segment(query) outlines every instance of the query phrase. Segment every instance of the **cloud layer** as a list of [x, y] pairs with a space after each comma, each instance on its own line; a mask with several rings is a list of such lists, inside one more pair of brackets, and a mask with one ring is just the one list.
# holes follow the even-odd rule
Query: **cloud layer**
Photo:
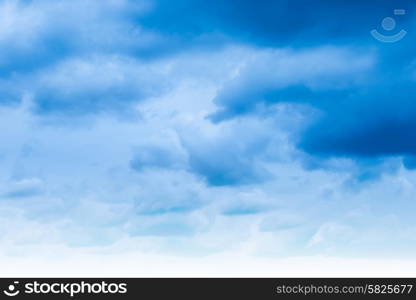
[[[368, 256], [374, 253], [385, 257], [397, 252], [411, 256], [415, 245], [414, 203], [416, 158], [416, 105], [413, 99], [416, 78], [412, 29], [415, 23], [413, 1], [363, 1], [356, 3], [341, 1], [318, 1], [311, 9], [309, 1], [192, 1], [188, 0], [30, 1], [1, 1], [0, 13], [0, 166], [0, 254], [30, 256], [31, 249], [39, 247], [59, 247], [82, 248], [121, 253], [125, 251], [190, 256], [202, 256], [221, 252], [268, 257], [295, 255]], [[383, 30], [379, 23], [396, 8], [406, 9], [406, 16], [395, 16], [398, 28], [405, 28], [409, 34], [399, 43], [387, 44], [372, 39], [370, 29]]]

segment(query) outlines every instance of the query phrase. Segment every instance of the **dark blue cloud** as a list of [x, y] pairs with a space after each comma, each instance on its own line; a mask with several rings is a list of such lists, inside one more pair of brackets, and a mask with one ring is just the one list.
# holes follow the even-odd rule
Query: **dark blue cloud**
[[[395, 8], [406, 9], [406, 15], [396, 17], [398, 26], [411, 32], [414, 27], [414, 9], [416, 5], [413, 1], [319, 1], [314, 3], [312, 8], [310, 1], [216, 1], [210, 2], [181, 0], [174, 4], [169, 1], [158, 1], [154, 11], [142, 19], [145, 25], [161, 32], [191, 40], [203, 34], [221, 32], [231, 40], [259, 46], [277, 47], [284, 46], [299, 48], [328, 44], [360, 48], [370, 52], [376, 50], [379, 64], [367, 72], [368, 79], [363, 84], [334, 89], [329, 88], [313, 89], [304, 82], [291, 84], [284, 87], [270, 85], [270, 77], [253, 75], [236, 85], [234, 82], [224, 88], [216, 99], [219, 109], [211, 118], [215, 122], [254, 112], [261, 106], [284, 102], [301, 102], [321, 110], [322, 116], [316, 123], [302, 133], [298, 140], [298, 144], [301, 149], [311, 154], [323, 157], [359, 157], [412, 156], [416, 150], [416, 130], [414, 118], [416, 110], [412, 95], [415, 91], [415, 84], [409, 66], [413, 60], [415, 47], [410, 35], [398, 44], [383, 44], [373, 39], [369, 33], [371, 29], [384, 30], [379, 27], [383, 17], [392, 16]], [[195, 164], [196, 169], [208, 169], [210, 165], [202, 164], [197, 158]], [[406, 158], [405, 166], [411, 166], [411, 158]], [[350, 74], [350, 78], [361, 74]], [[339, 80], [350, 80], [347, 76]], [[192, 14], [184, 13], [191, 10]], [[333, 76], [339, 76], [334, 71]], [[211, 168], [212, 174], [216, 170]]]
[[[280, 48], [292, 48], [295, 54], [292, 60], [296, 60], [296, 51], [307, 52], [326, 45], [347, 50], [350, 54], [323, 55], [319, 56], [303, 54], [299, 64], [279, 65], [266, 71], [257, 66], [249, 76], [241, 76], [224, 87], [215, 99], [218, 109], [210, 118], [216, 122], [238, 117], [278, 103], [301, 103], [319, 110], [322, 114], [311, 126], [299, 134], [296, 142], [300, 149], [312, 155], [324, 157], [360, 157], [405, 156], [408, 167], [415, 151], [415, 120], [416, 106], [411, 96], [414, 92], [414, 69], [411, 65], [416, 48], [411, 37], [414, 26], [414, 1], [320, 1], [314, 3], [304, 0], [263, 0], [254, 2], [250, 0], [223, 1], [175, 0], [143, 1], [143, 7], [139, 8], [130, 0], [123, 5], [76, 1], [58, 5], [52, 1], [20, 1], [15, 17], [22, 24], [35, 22], [34, 30], [25, 31], [18, 27], [2, 40], [3, 49], [0, 54], [0, 103], [18, 102], [25, 93], [33, 95], [35, 112], [41, 115], [55, 113], [66, 114], [70, 116], [129, 110], [134, 103], [158, 95], [165, 90], [160, 78], [147, 71], [140, 71], [138, 75], [124, 64], [123, 69], [101, 68], [107, 64], [120, 62], [113, 57], [130, 57], [132, 61], [144, 62], [168, 53], [173, 54], [196, 46], [209, 52], [227, 43], [243, 43], [257, 50]], [[262, 177], [262, 171], [252, 164], [256, 159], [255, 151], [242, 149], [240, 155], [225, 151], [218, 145], [211, 144], [208, 151], [197, 148], [190, 150], [189, 161], [190, 168], [199, 174], [203, 174], [211, 185], [235, 184], [254, 181]], [[395, 44], [383, 44], [373, 39], [369, 33], [370, 29], [379, 29], [382, 17], [391, 16], [394, 8], [406, 8], [406, 15], [396, 17], [399, 26], [410, 32], [404, 40]], [[108, 57], [109, 61], [102, 61], [95, 65], [93, 71], [80, 72], [78, 66], [64, 63], [80, 57], [92, 62], [95, 56]], [[65, 74], [63, 84], [53, 78], [61, 76], [60, 72]], [[375, 57], [377, 61], [374, 66], [367, 57]], [[136, 158], [135, 167], [145, 163]], [[67, 69], [55, 68], [63, 64]], [[266, 59], [264, 68], [269, 67]]]
[[365, 157], [399, 155], [411, 155], [416, 153], [416, 123], [414, 118], [416, 111], [416, 107], [410, 94], [414, 92], [414, 88], [404, 87], [402, 93], [394, 88], [383, 88], [380, 84], [379, 92], [376, 86], [371, 94], [360, 94], [350, 97], [348, 104], [337, 107], [330, 107], [323, 118], [304, 132], [300, 144], [301, 148], [310, 153], [327, 156], [350, 156]]
[[[381, 1], [374, 11], [369, 10], [367, 22], [360, 18], [366, 14], [367, 4], [354, 5], [335, 1], [327, 6], [328, 19], [318, 23], [323, 38], [319, 39], [319, 43], [327, 42], [337, 44], [339, 48], [349, 48], [359, 50], [350, 57], [327, 57], [328, 67], [330, 62], [340, 59], [353, 64], [355, 59], [365, 51], [376, 60], [374, 65], [344, 73], [340, 70], [332, 69], [332, 78], [312, 74], [292, 80], [286, 81], [269, 71], [256, 72], [255, 68], [244, 73], [224, 87], [215, 100], [219, 108], [210, 118], [216, 122], [258, 112], [260, 107], [271, 106], [277, 103], [302, 103], [320, 111], [320, 115], [311, 126], [299, 133], [296, 142], [300, 149], [310, 154], [324, 158], [335, 157], [344, 157], [358, 159], [364, 159], [395, 156], [405, 157], [404, 165], [411, 168], [416, 149], [416, 103], [413, 98], [416, 91], [414, 60], [415, 48], [411, 30], [415, 24], [411, 9], [416, 6], [409, 2], [395, 2]], [[379, 42], [371, 37], [368, 30], [372, 25], [379, 29], [379, 22], [373, 22], [373, 16], [392, 16], [392, 8], [407, 8], [407, 18], [396, 17], [402, 28], [410, 31], [405, 39], [397, 43], [389, 44]], [[329, 26], [333, 15], [337, 16], [337, 22], [347, 27], [348, 19], [341, 12], [345, 9], [357, 17], [357, 22], [352, 27], [354, 32], [347, 30], [346, 34], [352, 33], [355, 41], [341, 37], [331, 36]], [[293, 47], [311, 49], [308, 40], [312, 38], [309, 29], [314, 27], [314, 23], [306, 17], [306, 24], [301, 35], [305, 41], [304, 46], [295, 41], [287, 44]], [[271, 61], [270, 68], [274, 68], [276, 74], [284, 73], [288, 70], [277, 69]], [[297, 69], [300, 74], [304, 68], [301, 61]], [[306, 62], [306, 67], [312, 62]], [[337, 9], [331, 10], [336, 5]]]
[[[321, 113], [316, 122], [299, 134], [298, 141], [298, 147], [310, 154], [322, 157], [346, 157], [363, 158], [397, 156], [409, 156], [413, 157], [416, 153], [416, 104], [413, 98], [416, 91], [416, 82], [410, 80], [406, 82], [395, 82], [393, 78], [392, 82], [383, 80], [374, 84], [341, 90], [314, 91], [304, 86], [296, 86], [274, 91], [261, 99], [270, 105], [274, 103], [298, 101], [319, 109]], [[243, 112], [238, 108], [233, 110], [234, 117]], [[411, 160], [407, 158], [405, 166], [412, 166]]]
[[411, 170], [415, 170], [416, 168], [416, 157], [414, 156], [408, 156], [404, 159], [403, 163], [406, 168]]
[[312, 125], [300, 133], [298, 140], [298, 146], [307, 153], [323, 157], [351, 157], [360, 158], [396, 156], [412, 156], [416, 154], [416, 104], [413, 98], [416, 91], [416, 82], [411, 78], [411, 74], [405, 79], [406, 74], [397, 74], [398, 79], [394, 77], [384, 78], [385, 73], [378, 74], [371, 71], [372, 78], [363, 85], [333, 89], [329, 88], [321, 89], [316, 89], [309, 87], [305, 84], [297, 84], [282, 88], [257, 90], [253, 93], [244, 93], [244, 87], [231, 96], [227, 95], [217, 99], [224, 107], [211, 117], [216, 121], [232, 118], [249, 113], [254, 113], [259, 104], [269, 106], [278, 103], [303, 103], [319, 110], [320, 114]]
[[[154, 10], [138, 19], [147, 27], [166, 34], [172, 35], [184, 40], [189, 40], [204, 34], [221, 32], [231, 39], [258, 45], [278, 46], [290, 44], [300, 46], [333, 43], [339, 41], [346, 41], [357, 42], [357, 39], [368, 39], [367, 32], [380, 22], [382, 17], [391, 14], [394, 8], [408, 9], [414, 6], [414, 2], [406, 0], [401, 1], [387, 0], [374, 2], [369, 0], [357, 2], [351, 1], [334, 1], [328, 0], [311, 2], [306, 0], [262, 0], [258, 1], [244, 0], [229, 1], [219, 0], [214, 1], [194, 0], [179, 0], [174, 2], [167, 0], [154, 1]], [[405, 19], [411, 17], [407, 15]]]

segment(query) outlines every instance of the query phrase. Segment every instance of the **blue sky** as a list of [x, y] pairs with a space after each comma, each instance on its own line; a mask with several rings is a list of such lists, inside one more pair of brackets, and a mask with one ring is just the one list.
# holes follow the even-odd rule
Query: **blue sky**
[[[412, 258], [416, 245], [415, 199], [416, 189], [416, 103], [413, 98], [416, 90], [416, 66], [413, 28], [416, 23], [414, 1], [283, 1], [123, 0], [0, 1], [0, 188], [0, 256], [19, 255], [29, 257], [39, 248], [94, 249], [119, 254], [125, 251], [187, 257], [204, 257], [221, 253], [243, 253], [251, 257], [326, 256], [369, 258], [402, 256]], [[395, 44], [377, 41], [369, 32], [374, 29], [387, 36], [406, 29], [407, 35]], [[385, 17], [394, 18], [396, 27], [388, 32], [381, 23]], [[394, 15], [394, 9], [405, 9], [405, 14]]]

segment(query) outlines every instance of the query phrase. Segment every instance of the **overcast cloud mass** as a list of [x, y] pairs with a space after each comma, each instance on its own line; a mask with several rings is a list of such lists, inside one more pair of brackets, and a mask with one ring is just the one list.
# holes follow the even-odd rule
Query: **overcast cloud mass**
[[[29, 257], [41, 249], [67, 248], [116, 253], [127, 251], [157, 255], [201, 257], [223, 253], [241, 253], [254, 257], [330, 256], [343, 257], [413, 257], [416, 245], [415, 197], [416, 193], [416, 49], [414, 30], [416, 23], [415, 1], [366, 1], [246, 0], [225, 1], [185, 0], [70, 0], [0, 0], [0, 213], [0, 255]], [[404, 28], [408, 34], [397, 43], [383, 43], [370, 36], [372, 28], [389, 36], [380, 21], [390, 16], [397, 22], [393, 34]], [[394, 15], [394, 9], [406, 9], [405, 15]]]

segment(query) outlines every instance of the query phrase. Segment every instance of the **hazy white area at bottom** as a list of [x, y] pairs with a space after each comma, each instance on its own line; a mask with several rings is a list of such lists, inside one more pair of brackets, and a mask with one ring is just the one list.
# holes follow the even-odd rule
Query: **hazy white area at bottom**
[[108, 254], [93, 255], [75, 252], [63, 259], [42, 257], [33, 258], [13, 257], [0, 257], [0, 277], [7, 277], [416, 277], [416, 259], [379, 259], [344, 258], [317, 256], [313, 257], [271, 258], [252, 257], [241, 255], [225, 254], [200, 257], [187, 257], [135, 254], [131, 253], [122, 255]]

